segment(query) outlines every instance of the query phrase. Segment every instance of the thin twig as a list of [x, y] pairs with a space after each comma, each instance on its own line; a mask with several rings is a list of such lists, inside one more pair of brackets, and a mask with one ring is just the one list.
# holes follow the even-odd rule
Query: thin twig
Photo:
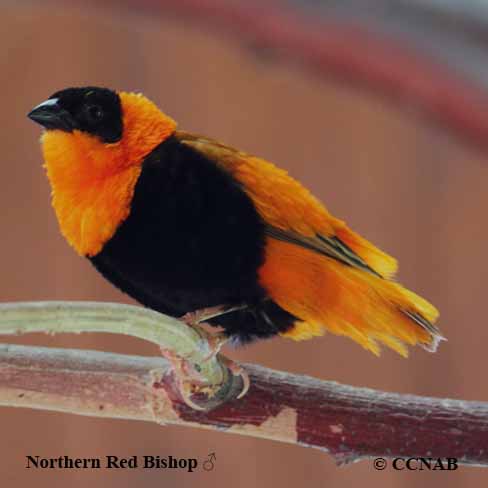
[[161, 358], [137, 357], [98, 352], [8, 345], [0, 345], [0, 405], [52, 410], [92, 416], [153, 421], [160, 424], [170, 424], [211, 429], [269, 439], [321, 449], [330, 453], [341, 463], [369, 457], [402, 457], [457, 458], [459, 463], [488, 466], [488, 404], [396, 394], [342, 385], [332, 382], [279, 372], [253, 365], [244, 365], [251, 377], [251, 387], [244, 399], [227, 401], [209, 412], [195, 411], [173, 396], [166, 380], [169, 370], [168, 362]]

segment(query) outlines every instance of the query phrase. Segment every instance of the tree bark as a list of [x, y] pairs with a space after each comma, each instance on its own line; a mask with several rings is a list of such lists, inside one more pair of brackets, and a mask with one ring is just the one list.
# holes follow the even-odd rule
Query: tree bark
[[403, 395], [350, 386], [277, 371], [250, 364], [243, 365], [250, 375], [251, 388], [243, 399], [224, 399], [210, 411], [204, 412], [192, 409], [176, 394], [171, 367], [163, 358], [136, 357], [100, 352], [6, 345], [0, 345], [0, 405], [52, 410], [83, 415], [151, 421], [158, 423], [213, 429], [230, 433], [266, 438], [320, 449], [331, 454], [340, 464], [370, 457], [394, 458], [399, 457], [458, 458], [458, 463], [488, 466], [488, 404], [484, 403]]

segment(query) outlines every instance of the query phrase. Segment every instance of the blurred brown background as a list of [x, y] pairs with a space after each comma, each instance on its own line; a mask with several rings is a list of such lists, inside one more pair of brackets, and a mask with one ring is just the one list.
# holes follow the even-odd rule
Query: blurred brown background
[[[176, 18], [153, 18], [120, 12], [31, 7], [16, 8], [0, 5], [1, 180], [0, 301], [57, 299], [128, 301], [71, 250], [61, 237], [52, 211], [38, 143], [39, 129], [24, 117], [28, 110], [58, 89], [73, 85], [96, 84], [122, 89], [143, 91], [188, 130], [204, 133], [278, 163], [311, 188], [328, 205], [329, 209], [400, 260], [402, 282], [432, 300], [442, 311], [441, 327], [448, 339], [435, 355], [413, 349], [408, 361], [386, 350], [379, 360], [350, 341], [333, 336], [298, 344], [278, 339], [229, 353], [237, 359], [350, 384], [408, 393], [488, 401], [486, 381], [488, 329], [485, 325], [488, 229], [486, 223], [488, 169], [486, 157], [425, 124], [412, 114], [371, 94], [310, 76], [296, 67], [260, 57], [234, 41]], [[2, 486], [39, 488], [72, 486], [111, 487], [198, 486], [202, 487], [339, 486], [355, 483], [378, 488], [411, 486], [478, 487], [488, 476], [483, 469], [461, 467], [457, 472], [376, 472], [368, 460], [339, 469], [325, 453], [294, 446], [209, 431], [116, 420], [94, 419], [40, 411], [0, 409], [0, 477]], [[143, 454], [205, 458], [210, 451], [217, 454], [216, 468], [212, 473], [162, 470], [83, 471], [25, 470], [25, 455], [88, 457]], [[18, 338], [3, 337], [4, 342], [98, 349], [137, 354], [157, 354], [157, 348], [135, 339], [105, 335], [47, 337], [35, 335]]]

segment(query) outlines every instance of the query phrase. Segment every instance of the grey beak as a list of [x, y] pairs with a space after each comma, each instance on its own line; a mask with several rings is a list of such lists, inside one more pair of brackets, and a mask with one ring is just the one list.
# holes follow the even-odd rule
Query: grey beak
[[28, 113], [28, 117], [35, 122], [47, 129], [57, 129], [70, 132], [75, 129], [77, 125], [71, 114], [60, 106], [57, 99], [49, 99], [38, 105]]

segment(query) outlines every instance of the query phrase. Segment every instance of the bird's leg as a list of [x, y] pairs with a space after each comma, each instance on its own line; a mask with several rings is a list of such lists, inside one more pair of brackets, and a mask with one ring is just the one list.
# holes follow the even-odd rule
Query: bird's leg
[[[230, 337], [224, 332], [219, 332], [212, 334], [205, 331], [198, 325], [207, 320], [232, 312], [247, 308], [247, 305], [227, 306], [221, 305], [219, 306], [209, 307], [190, 312], [180, 318], [189, 326], [198, 330], [200, 334], [206, 337], [209, 350], [209, 354], [205, 357], [204, 361], [210, 360], [218, 354], [223, 346], [229, 341]], [[250, 384], [249, 376], [243, 368], [235, 362], [225, 357], [221, 357], [222, 361], [229, 370], [235, 376], [241, 376], [243, 384], [243, 389], [237, 398], [243, 397], [248, 391]]]
[[194, 328], [202, 335], [206, 337], [210, 348], [210, 355], [205, 359], [210, 359], [216, 355], [230, 338], [225, 332], [219, 332], [211, 334], [203, 330], [199, 325], [201, 323], [213, 318], [232, 312], [250, 308], [248, 304], [242, 304], [233, 306], [223, 305], [203, 308], [186, 314], [179, 318], [189, 326]]
[[230, 338], [223, 332], [210, 333], [206, 332], [206, 339], [208, 347], [209, 353], [204, 357], [203, 361], [207, 361], [215, 357], [220, 351], [223, 346], [228, 342]]
[[197, 330], [200, 334], [206, 338], [209, 348], [209, 353], [205, 360], [209, 360], [219, 353], [224, 344], [230, 339], [224, 332], [219, 332], [211, 334], [203, 330], [199, 325], [207, 320], [235, 311], [246, 308], [246, 305], [228, 306], [222, 305], [200, 309], [186, 314], [181, 317], [180, 320], [184, 321], [187, 325]]
[[234, 306], [218, 305], [219, 306], [208, 307], [189, 312], [179, 318], [190, 326], [194, 326], [213, 318], [232, 312], [236, 311], [241, 310], [247, 307], [246, 305], [238, 305]]

